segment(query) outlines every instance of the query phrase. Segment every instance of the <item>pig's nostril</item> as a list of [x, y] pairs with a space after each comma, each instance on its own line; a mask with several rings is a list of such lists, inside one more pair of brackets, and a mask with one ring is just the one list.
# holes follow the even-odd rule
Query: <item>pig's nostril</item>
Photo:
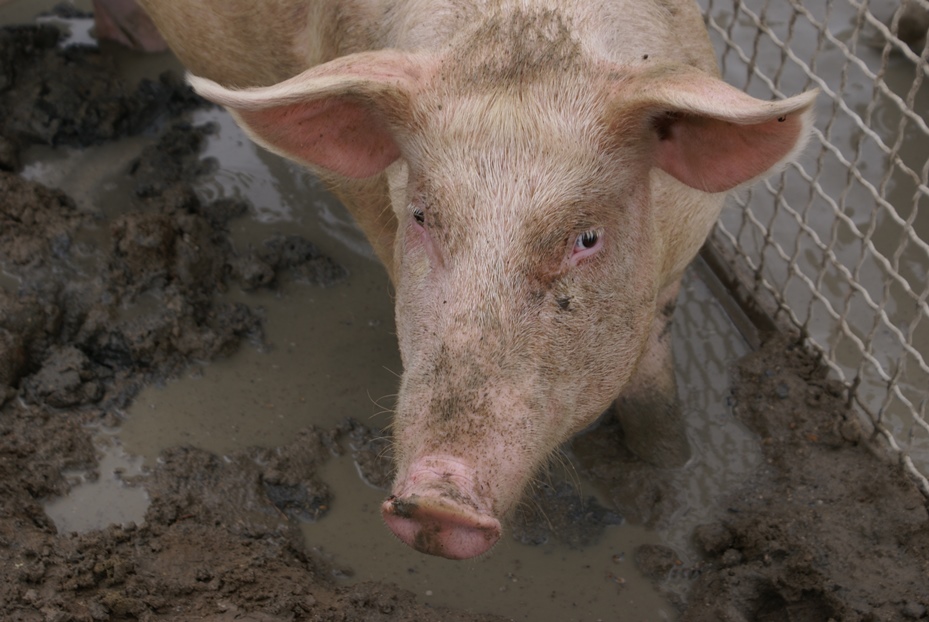
[[408, 519], [412, 519], [418, 507], [415, 501], [406, 501], [393, 495], [387, 499], [392, 514], [401, 518]]
[[382, 514], [387, 525], [400, 540], [420, 552], [452, 559], [468, 559], [485, 553], [500, 539], [501, 527], [497, 519], [476, 512], [470, 508], [456, 505], [444, 499], [422, 497], [412, 495], [406, 499], [393, 496], [387, 499], [382, 506]]

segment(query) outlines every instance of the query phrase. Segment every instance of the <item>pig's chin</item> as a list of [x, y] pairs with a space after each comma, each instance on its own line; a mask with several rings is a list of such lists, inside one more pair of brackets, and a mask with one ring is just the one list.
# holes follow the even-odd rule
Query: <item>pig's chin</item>
[[395, 487], [395, 492], [381, 505], [382, 515], [387, 525], [396, 536], [407, 545], [423, 553], [459, 560], [478, 556], [490, 550], [499, 539], [502, 531], [500, 521], [483, 508], [475, 498], [467, 468], [457, 460], [433, 459], [414, 465]]

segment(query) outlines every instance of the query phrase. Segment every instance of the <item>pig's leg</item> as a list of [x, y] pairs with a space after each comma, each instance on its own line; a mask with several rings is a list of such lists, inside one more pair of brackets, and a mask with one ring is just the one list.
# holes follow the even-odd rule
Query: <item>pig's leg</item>
[[132, 49], [149, 52], [161, 52], [167, 50], [167, 45], [148, 16], [135, 0], [93, 0], [96, 37], [100, 40], [112, 40]]
[[662, 467], [679, 467], [686, 463], [690, 456], [690, 448], [686, 435], [680, 402], [678, 398], [671, 341], [671, 324], [679, 287], [679, 281], [659, 294], [656, 316], [650, 333], [648, 346], [631, 381], [616, 402], [616, 413], [624, 431], [627, 447], [642, 459], [651, 464]]

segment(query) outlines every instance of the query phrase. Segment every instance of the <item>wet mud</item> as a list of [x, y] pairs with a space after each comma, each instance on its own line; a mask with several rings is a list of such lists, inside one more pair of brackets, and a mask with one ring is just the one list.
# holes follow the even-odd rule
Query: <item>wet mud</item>
[[[826, 377], [826, 369], [791, 336], [769, 335], [760, 350], [744, 357], [735, 365], [731, 399], [736, 417], [759, 437], [765, 461], [749, 481], [719, 498], [715, 520], [696, 527], [691, 539], [702, 557], [695, 563], [686, 564], [675, 550], [663, 545], [643, 545], [634, 552], [639, 569], [666, 587], [683, 576], [689, 579], [686, 598], [678, 600], [682, 622], [786, 621], [791, 622], [929, 620], [929, 504], [899, 465], [875, 454], [866, 444], [856, 414], [847, 408], [845, 387]], [[617, 511], [653, 526], [672, 515], [674, 471], [657, 472], [633, 459], [622, 446], [622, 430], [610, 419], [601, 428], [572, 441], [587, 466], [609, 489]]]
[[[331, 462], [349, 457], [367, 484], [385, 488], [391, 473], [389, 445], [379, 431], [348, 419], [333, 427], [306, 427], [286, 443], [217, 454], [191, 446], [167, 448], [148, 471], [124, 480], [147, 491], [149, 504], [142, 521], [79, 533], [60, 533], [42, 505], [69, 492], [76, 472], [99, 474], [96, 430], [120, 426], [121, 414], [143, 388], [246, 347], [266, 347], [264, 310], [226, 295], [231, 291], [274, 291], [284, 282], [315, 288], [347, 286], [353, 275], [302, 236], [274, 235], [250, 245], [233, 245], [228, 230], [250, 207], [235, 199], [203, 200], [191, 184], [217, 166], [200, 152], [213, 127], [191, 124], [188, 112], [206, 106], [173, 74], [135, 83], [123, 79], [105, 50], [58, 47], [55, 28], [23, 26], [0, 31], [0, 455], [0, 619], [20, 621], [161, 620], [496, 620], [504, 617], [438, 607], [388, 582], [347, 582], [357, 570], [334, 562], [319, 543], [308, 542], [299, 526], [326, 520], [334, 495], [322, 473]], [[744, 358], [733, 372], [733, 413], [757, 436], [765, 461], [749, 481], [723, 493], [715, 516], [693, 532], [693, 552], [650, 543], [627, 553], [639, 570], [666, 591], [682, 621], [929, 620], [929, 518], [926, 501], [897, 467], [867, 449], [840, 387], [828, 380], [812, 358], [788, 339], [773, 336], [761, 350]], [[675, 520], [678, 471], [645, 465], [624, 448], [621, 428], [609, 412], [598, 426], [570, 442], [563, 456], [604, 492], [599, 499], [585, 497], [558, 468], [539, 481], [509, 527], [517, 541], [534, 546], [556, 540], [570, 547], [596, 547], [603, 530], [624, 521], [657, 529]], [[140, 156], [120, 164], [128, 197], [119, 210], [87, 205], [19, 174], [34, 145], [70, 149], [141, 136], [149, 143]], [[617, 608], [615, 620], [632, 619]]]
[[927, 502], [898, 465], [879, 459], [866, 447], [855, 414], [846, 408], [844, 387], [825, 377], [825, 372], [799, 345], [785, 338], [772, 338], [764, 348], [740, 361], [734, 395], [736, 414], [760, 436], [766, 462], [749, 484], [721, 501], [721, 522], [697, 527], [694, 541], [707, 556], [709, 564], [690, 591], [690, 605], [682, 621], [775, 620], [810, 622], [821, 620], [917, 620], [929, 618], [929, 516]]

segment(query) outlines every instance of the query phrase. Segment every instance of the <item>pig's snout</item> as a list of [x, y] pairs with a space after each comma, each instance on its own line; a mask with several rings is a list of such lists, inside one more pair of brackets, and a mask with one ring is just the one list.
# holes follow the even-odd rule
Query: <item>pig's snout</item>
[[405, 498], [390, 496], [381, 507], [385, 521], [394, 534], [406, 544], [421, 552], [451, 559], [468, 559], [488, 551], [500, 537], [501, 527], [497, 519], [474, 512], [467, 508], [458, 506], [446, 499], [421, 497], [416, 494]]
[[495, 517], [481, 510], [469, 489], [470, 480], [460, 474], [462, 467], [457, 463], [437, 464], [433, 462], [427, 467], [418, 467], [394, 489], [399, 493], [390, 496], [382, 505], [382, 515], [389, 528], [404, 543], [421, 552], [451, 559], [468, 559], [479, 555], [491, 549], [501, 536], [501, 524]]

